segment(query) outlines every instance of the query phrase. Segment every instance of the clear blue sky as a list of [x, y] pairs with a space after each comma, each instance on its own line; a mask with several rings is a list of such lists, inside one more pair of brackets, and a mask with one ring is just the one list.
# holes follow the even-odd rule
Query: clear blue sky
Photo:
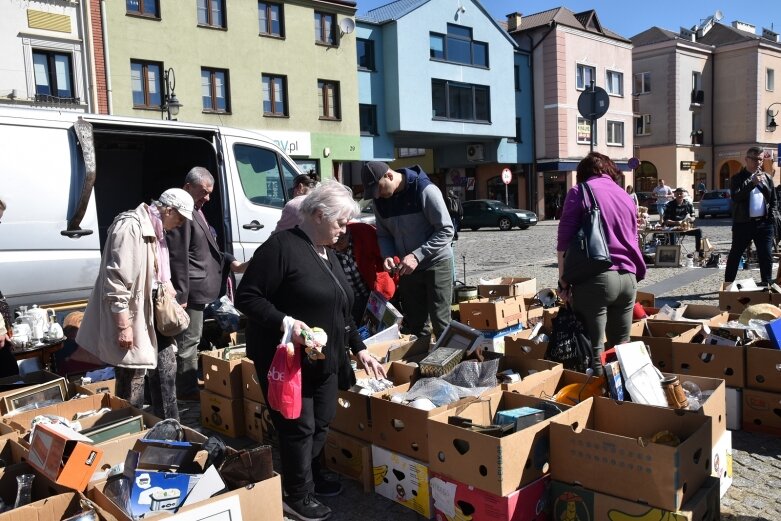
[[[653, 26], [657, 26], [677, 32], [681, 26], [689, 28], [719, 10], [724, 14], [721, 23], [731, 24], [734, 19], [757, 25], [757, 32], [761, 34], [761, 28], [774, 26], [775, 32], [781, 33], [781, 2], [777, 0], [737, 0], [717, 1], [695, 0], [570, 0], [566, 2], [559, 2], [548, 0], [482, 0], [481, 3], [495, 19], [505, 19], [506, 14], [517, 11], [527, 15], [562, 6], [566, 7], [575, 12], [591, 9], [595, 9], [602, 24], [609, 29], [625, 37], [631, 37]], [[390, 3], [386, 0], [357, 0], [358, 13], [363, 14], [371, 9]], [[459, 0], [451, 0], [456, 8], [459, 4]]]

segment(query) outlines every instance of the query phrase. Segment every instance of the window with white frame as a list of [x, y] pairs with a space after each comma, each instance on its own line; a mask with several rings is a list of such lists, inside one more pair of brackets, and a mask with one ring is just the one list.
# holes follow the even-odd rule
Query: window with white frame
[[638, 136], [649, 135], [651, 132], [651, 114], [643, 114], [641, 115], [635, 116], [635, 135]]
[[[591, 121], [585, 118], [579, 117], [577, 119], [577, 144], [591, 144]], [[597, 143], [597, 129], [596, 125], [594, 129], [593, 144], [596, 145]]]
[[607, 145], [612, 146], [624, 146], [624, 123], [619, 121], [607, 121]]
[[767, 68], [766, 71], [766, 90], [769, 91], [774, 91], [774, 69]]
[[403, 147], [398, 149], [398, 157], [413, 157], [424, 156], [427, 150], [423, 148], [411, 148]]
[[640, 94], [649, 93], [651, 90], [651, 72], [643, 72], [641, 73], [634, 74], [634, 94]]
[[596, 72], [596, 68], [587, 65], [577, 64], [576, 75], [576, 88], [579, 90], [585, 90], [586, 87], [590, 87], [592, 81], [597, 81], [595, 76]]
[[610, 95], [619, 96], [623, 96], [623, 73], [615, 71], [608, 70], [606, 73], [606, 90]]

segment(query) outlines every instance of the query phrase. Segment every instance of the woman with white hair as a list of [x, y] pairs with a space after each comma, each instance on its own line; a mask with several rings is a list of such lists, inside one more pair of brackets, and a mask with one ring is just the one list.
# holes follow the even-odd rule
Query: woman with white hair
[[273, 234], [255, 253], [237, 290], [235, 304], [248, 318], [246, 336], [248, 357], [254, 361], [260, 384], [265, 395], [268, 389], [267, 375], [284, 327], [283, 322], [288, 316], [294, 320], [292, 342], [301, 345], [305, 343], [301, 333], [318, 326], [326, 332], [328, 340], [323, 350], [325, 359], [311, 360], [299, 348], [302, 370], [302, 406], [300, 418], [288, 420], [277, 411], [271, 410], [271, 418], [278, 434], [285, 493], [284, 511], [304, 519], [315, 521], [330, 518], [331, 510], [316, 499], [314, 495], [331, 496], [341, 493], [341, 483], [322, 478], [316, 460], [324, 445], [329, 425], [336, 411], [337, 388], [348, 388], [351, 374], [346, 346], [351, 349], [371, 375], [385, 376], [382, 366], [368, 354], [352, 319], [353, 291], [331, 247], [345, 231], [348, 222], [360, 213], [349, 188], [330, 179], [312, 190], [303, 201], [300, 208], [301, 223], [296, 227]]
[[173, 229], [192, 219], [194, 202], [190, 194], [179, 188], [167, 189], [153, 204], [142, 203], [135, 209], [119, 214], [109, 228], [97, 279], [76, 338], [77, 344], [107, 364], [115, 366], [116, 380], [116, 395], [141, 408], [144, 402], [144, 377], [149, 372], [153, 412], [157, 417], [179, 419], [175, 385], [176, 369], [175, 342], [173, 338], [161, 335], [154, 326], [153, 294], [160, 285], [165, 285], [173, 293], [165, 232]]

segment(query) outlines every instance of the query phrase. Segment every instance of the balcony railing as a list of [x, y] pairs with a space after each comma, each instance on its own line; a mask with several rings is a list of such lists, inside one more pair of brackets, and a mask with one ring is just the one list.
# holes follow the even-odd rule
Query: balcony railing
[[691, 93], [691, 104], [693, 104], [700, 105], [704, 103], [704, 91], [702, 90], [693, 90]]
[[58, 105], [76, 105], [80, 104], [80, 97], [62, 97], [50, 95], [36, 94], [34, 99], [36, 103], [42, 103]]

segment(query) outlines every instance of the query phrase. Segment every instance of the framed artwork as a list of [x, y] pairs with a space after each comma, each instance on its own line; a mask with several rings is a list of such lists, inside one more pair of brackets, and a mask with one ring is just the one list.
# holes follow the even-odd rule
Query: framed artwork
[[680, 267], [681, 245], [671, 245], [669, 246], [658, 246], [656, 250], [655, 266], [660, 267]]
[[64, 378], [60, 378], [49, 382], [23, 388], [15, 392], [5, 394], [2, 398], [2, 409], [8, 413], [15, 411], [20, 412], [35, 409], [44, 406], [65, 401], [67, 394], [67, 386]]
[[433, 350], [442, 347], [448, 347], [461, 349], [465, 349], [467, 354], [471, 354], [477, 346], [478, 342], [482, 336], [481, 332], [468, 326], [455, 321], [452, 321], [447, 327]]
[[81, 431], [81, 434], [91, 439], [95, 444], [100, 443], [128, 434], [133, 434], [141, 432], [144, 428], [143, 417], [139, 415], [118, 420], [108, 424], [96, 426]]

